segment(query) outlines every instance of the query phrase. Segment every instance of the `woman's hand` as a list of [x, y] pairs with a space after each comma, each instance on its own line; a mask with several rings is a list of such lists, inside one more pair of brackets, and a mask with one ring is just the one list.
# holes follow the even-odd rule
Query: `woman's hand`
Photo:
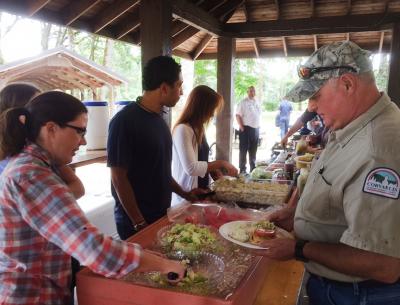
[[230, 163], [226, 161], [222, 160], [221, 159], [222, 164], [220, 169], [223, 174], [226, 175], [234, 177], [237, 177], [238, 175], [238, 169], [235, 167]]
[[145, 272], [158, 271], [164, 274], [167, 274], [171, 272], [178, 274], [177, 281], [183, 279], [186, 269], [187, 268], [178, 261], [175, 261], [167, 259], [161, 254], [157, 254], [153, 251], [143, 250], [141, 259], [139, 267], [135, 269], [135, 272]]
[[75, 199], [79, 199], [81, 197], [85, 194], [85, 190], [83, 184], [79, 178], [76, 175], [72, 168], [67, 165], [65, 165], [57, 168], [58, 173], [61, 178], [66, 184], [74, 195]]

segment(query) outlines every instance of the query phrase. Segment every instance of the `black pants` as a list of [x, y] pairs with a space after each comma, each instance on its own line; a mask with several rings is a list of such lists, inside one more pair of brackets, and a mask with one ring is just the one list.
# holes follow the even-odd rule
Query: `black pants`
[[250, 172], [255, 168], [256, 154], [258, 145], [259, 135], [259, 128], [253, 128], [248, 126], [244, 126], [244, 130], [239, 132], [239, 164], [240, 172], [246, 172], [247, 154], [248, 151], [249, 156]]

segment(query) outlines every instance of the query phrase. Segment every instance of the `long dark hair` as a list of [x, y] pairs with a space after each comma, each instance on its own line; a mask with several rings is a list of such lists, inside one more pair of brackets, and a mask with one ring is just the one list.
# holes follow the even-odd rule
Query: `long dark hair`
[[33, 86], [26, 84], [10, 84], [3, 88], [0, 93], [0, 113], [2, 113], [8, 109], [18, 107], [24, 107], [35, 95], [40, 93], [40, 90]]
[[28, 140], [35, 143], [40, 133], [41, 127], [48, 122], [54, 122], [62, 127], [67, 123], [77, 118], [77, 116], [83, 113], [87, 113], [87, 110], [81, 101], [70, 95], [62, 92], [54, 91], [49, 91], [37, 96], [28, 103], [25, 108], [13, 108], [6, 111], [0, 116], [0, 160], [12, 156], [19, 153], [24, 147]]
[[194, 131], [197, 144], [200, 145], [202, 142], [205, 131], [204, 129], [204, 125], [208, 124], [210, 120], [214, 114], [219, 112], [222, 108], [224, 103], [223, 97], [218, 93], [209, 87], [204, 85], [201, 85], [194, 88], [189, 95], [187, 101], [183, 110], [174, 127], [174, 128], [179, 124], [187, 124], [191, 126]]

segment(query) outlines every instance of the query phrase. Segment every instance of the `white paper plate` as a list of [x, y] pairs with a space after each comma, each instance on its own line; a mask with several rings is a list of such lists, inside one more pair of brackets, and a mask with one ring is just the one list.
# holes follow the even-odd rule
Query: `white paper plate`
[[[251, 225], [257, 223], [257, 221], [244, 221], [240, 220], [242, 221], [234, 221], [227, 223], [226, 223], [219, 228], [219, 232], [223, 238], [243, 247], [253, 249], [268, 249], [251, 243], [243, 242], [236, 240], [229, 236], [229, 234], [239, 226], [244, 226]], [[275, 238], [293, 238], [292, 234], [281, 228], [277, 227], [276, 228], [276, 233], [277, 237]]]

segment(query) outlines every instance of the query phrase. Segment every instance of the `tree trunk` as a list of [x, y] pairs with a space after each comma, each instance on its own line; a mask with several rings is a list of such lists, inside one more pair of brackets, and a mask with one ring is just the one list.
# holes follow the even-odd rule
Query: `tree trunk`
[[48, 23], [44, 23], [43, 25], [42, 23], [41, 34], [41, 43], [42, 51], [48, 50], [49, 48], [49, 42], [52, 25], [53, 24]]

